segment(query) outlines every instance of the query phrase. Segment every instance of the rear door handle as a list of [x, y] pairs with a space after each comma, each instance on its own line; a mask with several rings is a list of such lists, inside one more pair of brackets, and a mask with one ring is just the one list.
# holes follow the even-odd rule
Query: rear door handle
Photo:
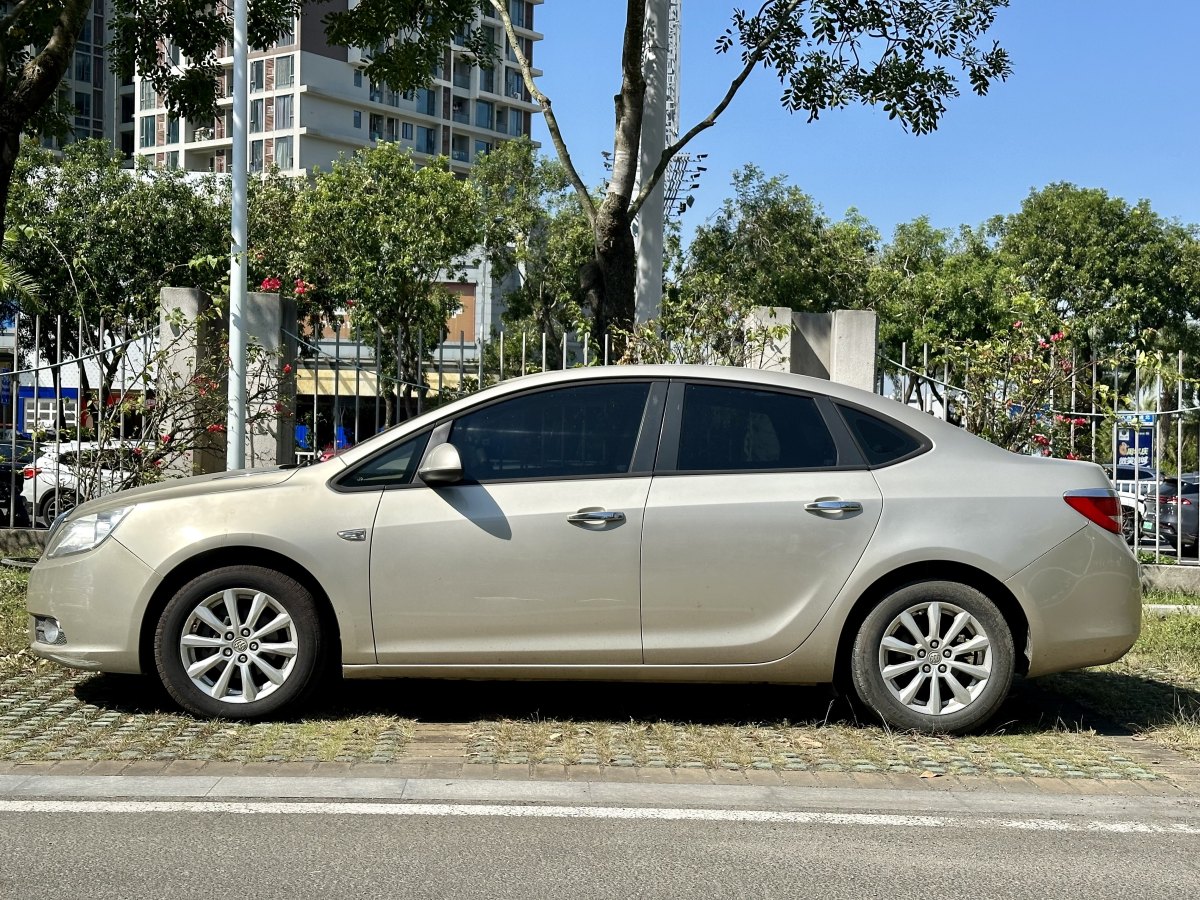
[[820, 500], [807, 503], [805, 507], [806, 511], [821, 513], [838, 513], [861, 512], [863, 508], [861, 503], [857, 501], [839, 500]]
[[592, 510], [590, 511], [582, 511], [568, 516], [568, 522], [584, 524], [607, 524], [625, 521], [625, 513], [618, 511]]

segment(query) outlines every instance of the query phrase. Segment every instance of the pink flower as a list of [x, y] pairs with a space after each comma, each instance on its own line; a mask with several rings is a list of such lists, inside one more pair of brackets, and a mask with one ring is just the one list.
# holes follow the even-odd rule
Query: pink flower
[[1058, 331], [1050, 336], [1050, 342], [1057, 342], [1061, 341], [1065, 338], [1065, 334], [1061, 331]]
[[1050, 440], [1047, 436], [1040, 434], [1035, 434], [1032, 438], [1033, 442], [1041, 446], [1047, 447], [1051, 444]]
[[294, 284], [294, 293], [297, 295], [302, 295], [308, 292], [312, 289], [312, 285], [309, 284], [302, 279], [296, 278]]
[[223, 424], [211, 424], [207, 427], [207, 431], [211, 433], [225, 432], [227, 427]]
[[1019, 329], [1022, 327], [1023, 323], [1020, 319], [1011, 324], [1013, 329]]
[[263, 280], [260, 287], [263, 292], [277, 292], [280, 288], [282, 283], [279, 278], [271, 276], [264, 279]]
[[164, 434], [161, 439], [164, 444], [171, 442], [172, 438], [171, 434]]
[[1038, 344], [1038, 348], [1044, 350], [1049, 349], [1050, 345], [1046, 341], [1039, 340]]
[[285, 375], [292, 373], [292, 368], [291, 364], [285, 364], [282, 371]]
[[1077, 460], [1080, 458], [1073, 452], [1068, 452], [1065, 457], [1066, 459], [1071, 460]]

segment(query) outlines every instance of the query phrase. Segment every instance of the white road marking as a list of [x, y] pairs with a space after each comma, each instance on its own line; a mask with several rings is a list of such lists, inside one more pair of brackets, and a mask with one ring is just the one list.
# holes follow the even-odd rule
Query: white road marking
[[649, 821], [680, 821], [923, 828], [1009, 829], [1030, 831], [1181, 835], [1200, 835], [1200, 824], [1157, 822], [988, 817], [756, 810], [490, 804], [336, 802], [276, 802], [73, 800], [5, 800], [0, 800], [0, 813], [207, 814], [242, 815], [305, 815], [584, 819]]

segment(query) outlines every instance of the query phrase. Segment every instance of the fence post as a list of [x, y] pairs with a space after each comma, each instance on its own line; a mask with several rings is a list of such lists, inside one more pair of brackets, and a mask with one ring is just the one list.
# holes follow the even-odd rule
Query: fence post
[[[160, 355], [157, 376], [157, 393], [161, 404], [176, 390], [185, 390], [197, 376], [212, 376], [223, 383], [218, 389], [225, 394], [224, 379], [217, 377], [228, 370], [219, 358], [219, 327], [211, 318], [212, 302], [208, 295], [196, 288], [162, 288], [160, 295], [159, 351]], [[195, 446], [172, 460], [167, 467], [169, 472], [180, 477], [224, 471], [225, 467], [225, 445], [218, 434], [202, 434], [195, 440]], [[198, 427], [202, 410], [174, 407], [174, 415], [163, 419], [161, 426], [167, 434], [179, 427]], [[107, 398], [102, 396], [100, 402], [105, 403]]]
[[[294, 412], [296, 389], [295, 371], [284, 374], [283, 367], [298, 357], [297, 341], [293, 336], [297, 324], [296, 302], [293, 297], [282, 297], [277, 293], [249, 292], [244, 310], [248, 342], [252, 348], [261, 348], [262, 357], [247, 376], [246, 466], [256, 468], [294, 463], [296, 449]], [[335, 369], [335, 376], [340, 378], [340, 372]]]

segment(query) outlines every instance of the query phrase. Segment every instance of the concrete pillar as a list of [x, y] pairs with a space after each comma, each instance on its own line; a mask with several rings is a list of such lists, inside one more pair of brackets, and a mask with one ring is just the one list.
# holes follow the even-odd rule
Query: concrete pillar
[[877, 318], [875, 312], [867, 310], [838, 310], [831, 313], [802, 313], [783, 308], [758, 307], [750, 317], [750, 327], [772, 327], [782, 323], [791, 325], [786, 336], [769, 340], [761, 358], [755, 361], [754, 367], [778, 371], [787, 371], [833, 381], [873, 392], [876, 386]]
[[[162, 434], [177, 433], [182, 444], [189, 448], [173, 458], [166, 468], [167, 474], [178, 477], [224, 471], [224, 439], [220, 433], [208, 433], [205, 429], [214, 414], [214, 404], [201, 398], [195, 387], [196, 378], [210, 379], [215, 385], [211, 392], [206, 387], [204, 396], [224, 398], [226, 389], [225, 373], [227, 368], [221, 354], [222, 321], [213, 312], [212, 300], [204, 292], [189, 288], [164, 288], [160, 293], [159, 360], [156, 382], [156, 397], [160, 411], [159, 426]], [[218, 415], [214, 421], [223, 421], [223, 415]]]
[[[247, 417], [245, 463], [248, 468], [262, 468], [295, 462], [294, 416], [296, 393], [294, 362], [297, 356], [296, 330], [297, 326], [296, 303], [294, 298], [283, 298], [277, 293], [250, 292], [247, 297], [245, 321], [250, 350], [247, 377]], [[289, 373], [282, 371], [287, 364], [294, 366]]]

